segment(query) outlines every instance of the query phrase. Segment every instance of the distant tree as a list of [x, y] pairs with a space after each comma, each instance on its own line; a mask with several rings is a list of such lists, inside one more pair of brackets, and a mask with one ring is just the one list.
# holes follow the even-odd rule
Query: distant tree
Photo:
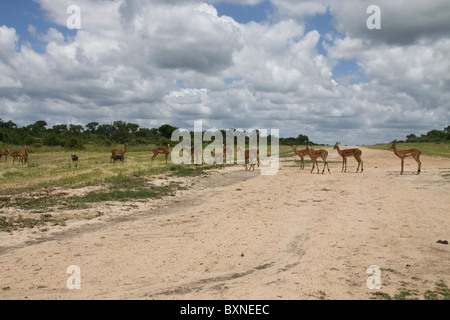
[[414, 134], [410, 134], [405, 137], [407, 138], [406, 141], [409, 142], [415, 142], [417, 140], [417, 136]]
[[122, 121], [114, 121], [111, 127], [111, 136], [113, 140], [119, 143], [124, 143], [130, 139], [129, 129], [126, 122]]
[[101, 124], [103, 125], [99, 125], [96, 130], [96, 134], [97, 134], [106, 138], [111, 139], [112, 137], [111, 133], [112, 131], [112, 125], [108, 124]]
[[31, 125], [30, 125], [26, 128], [30, 129], [31, 133], [36, 136], [38, 136], [42, 133], [45, 132], [47, 124], [45, 121], [41, 120], [40, 120]]
[[300, 133], [296, 139], [296, 143], [299, 145], [306, 145], [310, 143], [309, 138], [308, 136], [301, 134]]
[[444, 139], [445, 135], [444, 131], [438, 130], [432, 130], [428, 132], [427, 135], [426, 135], [430, 142], [431, 141], [440, 141]]
[[158, 133], [163, 137], [167, 139], [169, 139], [172, 137], [172, 133], [176, 130], [177, 130], [177, 128], [167, 124], [165, 124], [158, 128]]
[[59, 125], [54, 125], [51, 130], [56, 133], [61, 134], [66, 133], [68, 130], [68, 128], [66, 124], [61, 124]]
[[450, 133], [450, 126], [446, 126], [448, 127], [444, 128], [444, 131], [443, 129], [444, 133]]
[[81, 125], [76, 125], [70, 124], [69, 127], [69, 131], [73, 134], [77, 135], [83, 132], [83, 126]]
[[139, 125], [137, 124], [129, 123], [126, 125], [129, 131], [133, 134], [135, 134], [138, 130], [139, 129]]
[[92, 122], [88, 123], [85, 127], [89, 130], [90, 130], [91, 133], [95, 133], [96, 129], [99, 124], [98, 122]]
[[0, 128], [9, 129], [13, 129], [17, 128], [17, 125], [10, 120], [8, 122], [4, 122], [0, 117]]

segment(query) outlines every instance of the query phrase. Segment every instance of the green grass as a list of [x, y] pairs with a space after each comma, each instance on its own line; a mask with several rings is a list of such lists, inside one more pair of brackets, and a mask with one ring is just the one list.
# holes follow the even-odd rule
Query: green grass
[[428, 290], [422, 294], [417, 290], [413, 290], [403, 287], [398, 289], [398, 293], [394, 294], [393, 297], [385, 292], [379, 291], [372, 293], [372, 299], [379, 300], [420, 300], [418, 299], [427, 300], [450, 300], [450, 290], [446, 284], [442, 281], [436, 283], [434, 290]]
[[[57, 217], [49, 219], [48, 214], [57, 215], [62, 210], [87, 209], [92, 204], [101, 202], [118, 201], [138, 201], [142, 199], [151, 199], [174, 195], [182, 186], [178, 183], [167, 181], [162, 185], [149, 182], [155, 178], [168, 179], [172, 177], [182, 177], [206, 175], [210, 169], [216, 168], [216, 166], [173, 165], [170, 161], [166, 164], [163, 156], [158, 156], [152, 165], [151, 160], [151, 146], [136, 148], [130, 147], [125, 156], [125, 162], [110, 163], [110, 151], [112, 147], [103, 147], [95, 148], [88, 146], [85, 150], [76, 152], [79, 157], [79, 161], [76, 168], [71, 159], [71, 152], [58, 147], [45, 147], [32, 149], [28, 165], [13, 164], [10, 156], [6, 163], [3, 158], [0, 163], [0, 219], [0, 231], [8, 231], [19, 228], [31, 228], [50, 223], [63, 225], [65, 220], [59, 221]], [[79, 196], [69, 196], [69, 190], [97, 186], [95, 190]], [[1, 208], [14, 208], [27, 211], [23, 217], [16, 213], [13, 217], [2, 213]]]
[[[436, 143], [428, 142], [426, 143], [399, 143], [396, 147], [400, 150], [410, 149], [415, 148], [421, 150], [422, 154], [432, 156], [438, 156], [443, 157], [450, 158], [450, 143]], [[378, 144], [371, 146], [365, 146], [372, 149], [384, 150], [388, 150], [391, 144]]]

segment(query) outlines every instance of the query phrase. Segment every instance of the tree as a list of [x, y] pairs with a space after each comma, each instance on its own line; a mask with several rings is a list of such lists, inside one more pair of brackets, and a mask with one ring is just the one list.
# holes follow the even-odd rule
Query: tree
[[83, 130], [83, 126], [81, 125], [76, 125], [70, 124], [69, 129], [71, 133], [77, 135], [81, 133], [82, 133]]
[[113, 140], [120, 143], [124, 143], [130, 139], [129, 129], [126, 122], [122, 121], [114, 121], [111, 128], [111, 135]]
[[0, 128], [9, 129], [16, 129], [17, 127], [17, 125], [10, 120], [8, 122], [4, 122], [0, 117]]
[[45, 121], [41, 120], [39, 121], [38, 121], [33, 124], [28, 126], [28, 127], [31, 131], [33, 135], [39, 135], [44, 132], [45, 132], [47, 124]]
[[167, 139], [169, 139], [172, 137], [172, 133], [176, 130], [177, 130], [177, 128], [167, 124], [165, 124], [158, 128], [158, 133], [162, 136]]
[[91, 133], [95, 133], [97, 126], [98, 128], [99, 123], [97, 122], [91, 122], [89, 123], [85, 126], [87, 129], [91, 131]]
[[68, 130], [67, 125], [65, 124], [61, 124], [63, 125], [54, 125], [51, 130], [58, 134], [62, 134], [67, 132]]
[[128, 130], [132, 133], [134, 134], [138, 131], [139, 127], [139, 125], [138, 124], [128, 123], [127, 126]]
[[306, 145], [310, 143], [309, 138], [308, 136], [301, 134], [299, 134], [296, 140], [296, 143], [299, 145]]
[[445, 128], [444, 127], [444, 131], [443, 129], [444, 133], [450, 133], [450, 125]]
[[406, 136], [407, 140], [405, 141], [410, 142], [415, 142], [417, 138], [418, 137], [414, 134], [410, 134]]

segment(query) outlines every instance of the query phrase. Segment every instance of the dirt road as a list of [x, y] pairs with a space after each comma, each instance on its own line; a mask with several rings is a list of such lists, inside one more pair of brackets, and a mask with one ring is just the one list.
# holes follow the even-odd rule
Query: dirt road
[[[330, 163], [331, 174], [310, 174], [311, 165], [302, 170], [285, 161], [277, 175], [266, 176], [244, 171], [242, 165], [219, 170], [208, 177], [194, 178], [192, 187], [166, 199], [139, 203], [132, 208], [104, 206], [100, 208], [106, 214], [88, 222], [75, 222], [64, 227], [54, 227], [45, 232], [26, 230], [0, 234], [0, 299], [282, 299], [371, 299], [378, 291], [393, 296], [405, 290], [416, 293], [419, 300], [427, 290], [435, 290], [437, 283], [443, 282], [450, 287], [450, 246], [436, 241], [450, 239], [450, 178], [450, 159], [422, 156], [422, 171], [420, 175], [413, 174], [417, 167], [413, 159], [406, 160], [405, 175], [400, 175], [400, 160], [391, 152], [363, 148], [364, 173], [356, 175], [356, 160], [348, 159], [348, 173], [341, 173], [341, 162]], [[368, 266], [379, 266], [381, 289], [368, 289]], [[79, 266], [79, 283], [66, 270], [71, 265]], [[330, 148], [329, 161], [341, 161], [336, 152]], [[81, 289], [70, 290], [66, 284], [70, 276], [70, 284], [80, 284]]]

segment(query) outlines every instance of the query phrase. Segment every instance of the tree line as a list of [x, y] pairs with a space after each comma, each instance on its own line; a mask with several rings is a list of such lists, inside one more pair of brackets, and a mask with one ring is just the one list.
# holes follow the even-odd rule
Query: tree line
[[[141, 128], [138, 124], [121, 121], [116, 121], [106, 124], [101, 124], [97, 122], [91, 122], [85, 125], [63, 124], [57, 124], [49, 128], [47, 123], [43, 120], [36, 121], [35, 123], [20, 127], [10, 120], [6, 121], [0, 119], [0, 143], [4, 145], [24, 145], [36, 147], [47, 146], [60, 146], [68, 149], [81, 150], [87, 145], [112, 146], [110, 145], [128, 143], [131, 145], [147, 145], [151, 144], [164, 146], [171, 141], [172, 132], [179, 128], [166, 124], [156, 128]], [[298, 145], [315, 144], [305, 135], [299, 134], [297, 138], [279, 138], [280, 145]], [[223, 134], [224, 140], [226, 142], [226, 130], [221, 130]], [[270, 135], [267, 142], [270, 143]], [[193, 131], [191, 135], [193, 139]]]
[[398, 140], [391, 141], [401, 143], [405, 142], [410, 143], [427, 142], [431, 142], [448, 143], [450, 142], [450, 126], [448, 126], [442, 130], [432, 130], [426, 133], [419, 136], [418, 136], [414, 134], [413, 133], [406, 136], [406, 140], [402, 140], [396, 141]]

